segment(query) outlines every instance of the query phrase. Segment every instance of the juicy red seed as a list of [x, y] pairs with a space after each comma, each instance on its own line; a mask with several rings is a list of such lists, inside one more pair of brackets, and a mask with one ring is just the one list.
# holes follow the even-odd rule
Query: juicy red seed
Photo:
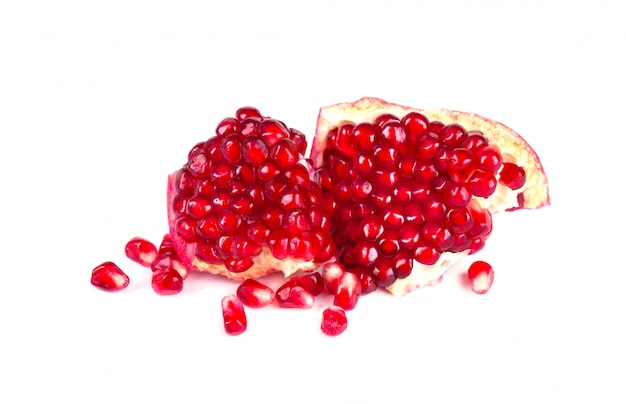
[[217, 186], [223, 187], [227, 186], [234, 176], [234, 172], [233, 168], [227, 161], [223, 160], [218, 160], [213, 163], [210, 170], [210, 174], [214, 184]]
[[458, 146], [467, 136], [465, 129], [461, 125], [453, 123], [454, 124], [444, 125], [439, 132], [439, 136], [444, 144], [454, 147]]
[[201, 237], [212, 240], [217, 238], [221, 233], [218, 223], [218, 218], [214, 215], [208, 215], [197, 221], [196, 233]]
[[109, 261], [101, 264], [93, 269], [91, 277], [91, 284], [100, 289], [108, 291], [118, 291], [126, 288], [129, 284], [129, 278], [117, 265]]
[[224, 137], [220, 144], [220, 152], [224, 159], [231, 163], [236, 163], [240, 159], [241, 155], [241, 143], [242, 139], [241, 135], [235, 133]]
[[197, 237], [196, 225], [195, 221], [189, 218], [181, 217], [176, 221], [175, 226], [176, 231], [185, 241], [195, 241]]
[[436, 263], [439, 259], [441, 254], [439, 250], [427, 242], [423, 241], [423, 242], [418, 243], [414, 251], [414, 259], [419, 262], [425, 265], [432, 265]]
[[396, 120], [390, 120], [381, 127], [380, 134], [380, 139], [382, 139], [393, 144], [400, 145], [400, 147], [404, 147], [407, 137], [404, 129], [400, 121]]
[[364, 218], [360, 223], [359, 228], [363, 237], [368, 240], [373, 241], [377, 240], [382, 234], [384, 230], [383, 223], [379, 216], [372, 215]]
[[486, 209], [477, 208], [479, 209], [469, 209], [473, 222], [473, 226], [468, 230], [468, 234], [473, 238], [483, 237], [491, 232], [492, 228], [492, 220], [491, 213]]
[[399, 175], [405, 178], [409, 178], [409, 179], [413, 177], [416, 171], [417, 167], [417, 159], [412, 155], [408, 154], [401, 157], [398, 164], [398, 169]]
[[275, 295], [275, 300], [279, 307], [286, 308], [296, 308], [307, 309], [312, 307], [314, 303], [314, 296], [305, 288], [298, 283], [291, 280], [289, 280], [277, 289]]
[[301, 208], [305, 208], [305, 203], [304, 198], [302, 194], [299, 190], [292, 190], [283, 193], [280, 197], [279, 204], [283, 209], [288, 210]]
[[460, 147], [467, 149], [473, 152], [473, 153], [477, 153], [480, 149], [488, 145], [488, 140], [484, 136], [483, 132], [471, 131], [467, 134], [468, 136], [461, 142]]
[[205, 151], [200, 145], [196, 145], [189, 153], [187, 167], [194, 176], [202, 176], [206, 174], [210, 168], [210, 164], [209, 159], [205, 153]]
[[198, 219], [203, 217], [211, 212], [213, 208], [210, 198], [204, 195], [195, 195], [188, 199], [185, 209], [185, 213], [186, 213], [193, 218]]
[[393, 264], [391, 260], [387, 258], [380, 258], [371, 266], [371, 272], [375, 280], [378, 287], [386, 287], [392, 284], [396, 279], [396, 277], [393, 268]]
[[400, 155], [400, 152], [395, 148], [388, 145], [384, 143], [380, 143], [375, 145], [372, 152], [372, 157], [375, 163], [381, 166], [388, 166], [393, 165], [397, 163]]
[[246, 306], [256, 308], [264, 307], [270, 304], [274, 301], [274, 291], [268, 286], [254, 279], [246, 279], [241, 283], [237, 289], [236, 294], [240, 301]]
[[172, 295], [181, 292], [183, 288], [183, 280], [180, 274], [172, 268], [158, 270], [153, 272], [151, 284], [153, 290], [160, 295]]
[[[363, 176], [368, 176], [371, 172], [373, 168], [374, 164], [369, 154], [363, 153], [358, 153], [353, 162], [353, 167], [355, 174]], [[333, 178], [341, 178], [341, 176], [336, 175], [333, 171]]]
[[468, 185], [470, 192], [476, 196], [482, 197], [486, 198], [492, 195], [495, 191], [497, 187], [497, 181], [495, 175], [491, 173], [483, 171], [475, 171], [471, 176], [468, 181]]
[[476, 152], [475, 157], [477, 164], [477, 168], [483, 170], [496, 174], [502, 165], [502, 158], [498, 150], [492, 147], [487, 146], [482, 148]]
[[492, 266], [486, 262], [482, 261], [476, 261], [471, 264], [467, 271], [471, 289], [476, 293], [481, 294], [487, 293], [491, 287], [493, 283], [494, 277], [494, 272]]
[[301, 232], [311, 230], [311, 225], [308, 214], [304, 210], [300, 209], [296, 209], [286, 213], [284, 216], [283, 223], [284, 229], [293, 234]]
[[143, 238], [139, 237], [135, 237], [128, 241], [125, 247], [125, 255], [132, 260], [144, 266], [149, 267], [151, 266], [157, 256], [157, 249], [155, 245], [151, 242]]
[[337, 150], [340, 151], [345, 157], [351, 158], [355, 156], [358, 151], [352, 142], [352, 134], [354, 126], [350, 124], [345, 124], [337, 129], [336, 140], [335, 139]]
[[225, 332], [230, 335], [238, 335], [247, 330], [247, 319], [243, 304], [239, 301], [235, 295], [229, 295], [222, 298], [221, 305]]
[[300, 154], [303, 155], [306, 153], [307, 145], [306, 136], [301, 132], [295, 129], [291, 128], [290, 131], [290, 137], [296, 146], [297, 149]]
[[204, 261], [210, 264], [221, 264], [222, 260], [217, 252], [215, 245], [212, 243], [208, 243], [203, 241], [199, 241], [196, 245], [195, 252], [198, 257]]
[[474, 168], [473, 157], [470, 151], [466, 149], [456, 148], [449, 152], [446, 163], [446, 167], [452, 179], [458, 182], [464, 182], [472, 172]]
[[321, 274], [327, 291], [333, 295], [336, 291], [338, 282], [341, 277], [346, 271], [345, 267], [340, 263], [335, 262], [331, 263], [327, 263], [322, 266]]
[[217, 125], [216, 130], [216, 136], [221, 137], [228, 135], [237, 131], [238, 126], [238, 122], [236, 118], [228, 117], [230, 118], [225, 118]]
[[405, 221], [404, 210], [401, 206], [397, 205], [392, 205], [384, 208], [381, 213], [380, 216], [383, 222], [385, 228], [390, 229], [396, 229], [402, 226]]
[[259, 243], [264, 243], [270, 233], [270, 228], [264, 223], [261, 221], [249, 224], [247, 230], [247, 236], [253, 241]]
[[366, 241], [357, 243], [353, 250], [353, 256], [355, 260], [358, 265], [366, 267], [372, 264], [378, 257], [379, 253], [374, 243]]
[[405, 250], [400, 250], [392, 259], [392, 266], [395, 277], [399, 279], [406, 278], [412, 272], [413, 260], [413, 256], [409, 251]]
[[470, 230], [473, 225], [473, 219], [469, 211], [465, 208], [456, 208], [449, 210], [446, 214], [446, 223], [451, 230], [457, 234], [464, 233]]
[[286, 138], [287, 139], [281, 139], [276, 142], [271, 149], [270, 153], [270, 157], [280, 168], [285, 169], [290, 166], [297, 163], [299, 159], [299, 154], [295, 144], [290, 139]]
[[265, 183], [264, 190], [265, 195], [269, 201], [274, 201], [282, 195], [288, 189], [295, 189], [290, 186], [285, 178], [281, 177], [276, 177], [272, 179]]
[[261, 119], [257, 118], [249, 117], [251, 118], [244, 118], [239, 122], [238, 131], [241, 135], [245, 137], [257, 134], [257, 129]]
[[452, 246], [454, 240], [454, 236], [450, 230], [446, 227], [438, 223], [433, 222], [429, 222], [424, 224], [422, 228], [423, 239], [429, 242], [436, 247], [439, 251], [443, 252]]
[[175, 183], [177, 189], [181, 194], [185, 194], [189, 195], [193, 193], [195, 185], [195, 179], [189, 170], [184, 168], [177, 172]]
[[404, 249], [411, 250], [416, 246], [420, 239], [419, 228], [411, 225], [405, 225], [399, 229], [398, 234], [400, 244]]
[[279, 230], [275, 230], [269, 234], [266, 241], [272, 255], [279, 260], [289, 258], [289, 240], [287, 232]]
[[334, 305], [342, 308], [345, 310], [351, 310], [356, 307], [359, 297], [361, 294], [361, 284], [356, 275], [350, 272], [345, 272], [340, 278], [337, 285], [337, 288], [334, 294]]
[[422, 208], [421, 205], [414, 203], [410, 203], [404, 206], [404, 212], [406, 219], [406, 224], [417, 225], [423, 223], [424, 219], [422, 212]]
[[373, 189], [372, 185], [367, 179], [363, 178], [357, 177], [352, 182], [350, 186], [350, 191], [352, 200], [356, 202], [360, 201], [367, 198]]
[[262, 119], [263, 117], [259, 110], [256, 108], [249, 106], [245, 106], [240, 108], [236, 111], [235, 117], [240, 121], [246, 118], [253, 118]]
[[427, 162], [421, 162], [417, 164], [415, 171], [416, 179], [422, 182], [431, 183], [437, 178], [438, 178], [440, 174], [435, 164]]
[[396, 122], [398, 123], [400, 122], [397, 116], [394, 115], [390, 113], [386, 113], [379, 116], [374, 120], [374, 124], [373, 124], [377, 131], [380, 132], [383, 128], [383, 127], [392, 122]]
[[515, 191], [520, 188], [526, 183], [526, 174], [524, 169], [512, 163], [503, 163], [501, 168], [500, 175], [499, 182]]
[[177, 194], [174, 198], [172, 204], [172, 208], [174, 212], [178, 215], [181, 215], [187, 212], [186, 211], [187, 202], [189, 198], [180, 194]]
[[298, 276], [292, 276], [291, 279], [292, 280], [309, 291], [313, 296], [317, 296], [323, 292], [325, 288], [324, 281], [321, 274], [318, 272], [314, 272], [309, 274]]
[[259, 137], [263, 140], [268, 147], [271, 147], [276, 144], [279, 140], [289, 138], [290, 136], [289, 130], [286, 125], [282, 122], [274, 119], [265, 119], [260, 122], [257, 128], [257, 132]]
[[330, 234], [325, 231], [316, 230], [312, 233], [317, 243], [318, 248], [314, 258], [314, 262], [318, 263], [322, 263], [327, 262], [332, 259], [335, 255], [336, 248], [334, 240], [331, 238]]
[[472, 244], [472, 240], [468, 235], [464, 234], [456, 234], [454, 237], [454, 241], [452, 247], [450, 247], [448, 251], [453, 252], [459, 252], [464, 251], [470, 248]]
[[235, 273], [239, 273], [244, 272], [252, 267], [255, 264], [252, 258], [243, 257], [245, 258], [228, 258], [224, 260], [224, 265], [228, 271]]
[[352, 134], [352, 141], [355, 147], [360, 150], [365, 151], [370, 151], [375, 141], [375, 133], [373, 125], [366, 123], [360, 123], [354, 127]]
[[415, 150], [420, 158], [425, 159], [433, 159], [438, 154], [441, 147], [441, 143], [438, 136], [433, 133], [428, 133], [418, 139]]
[[374, 187], [385, 191], [395, 186], [398, 180], [398, 175], [397, 171], [387, 168], [375, 168], [370, 175], [370, 181]]
[[438, 121], [431, 121], [429, 125], [429, 129], [431, 133], [432, 132], [436, 134], [439, 134], [442, 129], [445, 125], [442, 122]]
[[390, 256], [396, 253], [400, 250], [400, 245], [399, 236], [397, 232], [389, 230], [385, 230], [378, 240], [379, 250], [383, 255]]
[[358, 268], [352, 271], [358, 278], [361, 285], [361, 294], [363, 295], [371, 293], [375, 291], [378, 287], [378, 286], [374, 277], [370, 271], [366, 269]]
[[257, 136], [251, 135], [244, 139], [241, 145], [241, 149], [243, 158], [250, 164], [257, 165], [266, 160], [269, 155], [269, 152], [266, 144]]
[[310, 183], [310, 175], [307, 169], [302, 165], [296, 164], [291, 166], [284, 170], [284, 175], [288, 182], [292, 185], [304, 188], [308, 187]]
[[241, 217], [231, 210], [229, 209], [225, 209], [218, 214], [217, 218], [217, 222], [218, 226], [223, 232], [230, 233], [234, 232], [239, 229], [243, 221]]
[[345, 312], [341, 307], [335, 306], [331, 306], [323, 311], [322, 316], [321, 329], [323, 333], [329, 336], [335, 336], [339, 335], [344, 332], [347, 328], [348, 324], [347, 319]]
[[236, 176], [242, 181], [247, 184], [255, 184], [257, 179], [255, 167], [248, 163], [244, 162], [239, 162], [234, 168]]
[[463, 207], [467, 205], [470, 201], [472, 197], [469, 189], [464, 185], [458, 183], [452, 182], [448, 182], [443, 188], [443, 197], [444, 201], [448, 207]]
[[264, 183], [274, 178], [281, 173], [280, 169], [273, 161], [268, 159], [260, 164], [256, 170], [257, 178], [260, 182]]
[[402, 118], [401, 122], [407, 134], [410, 139], [417, 139], [422, 136], [428, 133], [429, 129], [429, 122], [427, 118], [422, 114], [417, 112], [410, 112]]
[[223, 188], [216, 189], [211, 198], [211, 202], [215, 210], [220, 211], [230, 205], [231, 201], [231, 193]]
[[446, 206], [443, 200], [439, 195], [434, 194], [427, 197], [423, 205], [423, 212], [424, 218], [428, 221], [438, 221], [443, 219], [447, 210]]

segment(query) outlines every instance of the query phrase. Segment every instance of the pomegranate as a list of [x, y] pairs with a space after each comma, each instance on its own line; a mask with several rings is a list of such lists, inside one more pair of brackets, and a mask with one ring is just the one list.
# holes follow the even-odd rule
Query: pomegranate
[[367, 288], [384, 287], [396, 295], [403, 295], [417, 287], [438, 283], [449, 267], [460, 258], [481, 250], [492, 230], [492, 214], [499, 211], [537, 208], [550, 204], [547, 179], [537, 154], [517, 133], [502, 124], [475, 114], [448, 110], [419, 110], [390, 103], [374, 98], [364, 98], [354, 103], [343, 103], [321, 108], [311, 152], [311, 159], [316, 168], [323, 191], [323, 207], [331, 218], [331, 232], [336, 244], [338, 260], [348, 271], [357, 274]]
[[223, 275], [235, 279], [249, 279], [280, 271], [287, 275], [300, 271], [311, 271], [334, 257], [335, 245], [330, 233], [330, 219], [322, 205], [322, 189], [312, 176], [313, 172], [311, 165], [303, 156], [307, 146], [305, 135], [296, 130], [288, 128], [283, 122], [264, 116], [255, 108], [245, 107], [238, 109], [235, 116], [223, 119], [217, 126], [215, 135], [193, 147], [189, 153], [187, 163], [169, 177], [168, 192], [168, 215], [172, 240], [182, 262], [189, 268]]

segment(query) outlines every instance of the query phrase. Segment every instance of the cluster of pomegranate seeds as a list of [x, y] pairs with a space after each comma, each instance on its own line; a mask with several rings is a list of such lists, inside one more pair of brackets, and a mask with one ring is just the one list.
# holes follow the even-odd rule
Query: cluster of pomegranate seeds
[[323, 156], [324, 163], [318, 170], [326, 211], [331, 212], [332, 234], [338, 250], [339, 262], [360, 279], [363, 293], [392, 284], [395, 280], [407, 277], [411, 272], [415, 261], [428, 266], [436, 263], [443, 252], [479, 251], [492, 230], [491, 213], [476, 202], [475, 197], [488, 198], [496, 189], [499, 177], [502, 184], [516, 190], [523, 185], [525, 178], [523, 169], [511, 163], [504, 163], [498, 148], [489, 144], [488, 140], [481, 132], [468, 132], [458, 124], [445, 125], [438, 121], [430, 122], [423, 114], [412, 112], [401, 118], [388, 114], [380, 115], [373, 123], [345, 124], [329, 132]]
[[334, 256], [335, 246], [330, 233], [330, 218], [322, 208], [322, 191], [320, 186], [310, 178], [311, 174], [303, 156], [307, 146], [305, 136], [298, 131], [288, 128], [283, 122], [263, 116], [256, 108], [245, 107], [237, 110], [236, 116], [221, 120], [216, 129], [216, 135], [194, 146], [189, 153], [186, 165], [178, 171], [174, 184], [177, 192], [173, 202], [176, 232], [186, 243], [195, 243], [196, 256], [209, 264], [223, 265], [234, 274], [243, 272], [254, 266], [254, 260], [266, 247], [276, 259], [283, 260], [289, 258], [302, 261], [326, 262]]
[[470, 280], [470, 286], [473, 291], [478, 294], [483, 294], [487, 293], [490, 289], [493, 283], [494, 279], [494, 272], [492, 266], [486, 262], [482, 261], [474, 261], [470, 266], [467, 271], [469, 282]]

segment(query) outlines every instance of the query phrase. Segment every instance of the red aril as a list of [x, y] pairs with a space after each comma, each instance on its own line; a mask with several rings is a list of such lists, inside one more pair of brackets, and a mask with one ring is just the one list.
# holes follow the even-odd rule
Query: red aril
[[322, 206], [322, 190], [315, 177], [310, 162], [305, 159], [306, 139], [302, 133], [288, 127], [281, 121], [264, 116], [255, 108], [243, 107], [236, 112], [234, 117], [225, 118], [217, 126], [215, 136], [197, 144], [190, 150], [186, 164], [168, 178], [168, 215], [172, 242], [182, 262], [187, 268], [219, 274], [236, 279], [256, 278], [272, 272], [282, 272], [288, 276], [300, 271], [307, 272], [334, 258], [335, 245], [330, 233], [330, 218]]
[[256, 308], [264, 307], [270, 304], [274, 301], [274, 291], [268, 286], [254, 279], [246, 279], [237, 288], [236, 294], [240, 301], [246, 306]]
[[189, 273], [189, 269], [182, 263], [174, 247], [170, 234], [165, 234], [159, 247], [157, 255], [151, 264], [151, 268], [153, 272], [161, 270], [172, 269], [178, 272], [178, 273], [183, 280], [186, 279]]
[[223, 320], [223, 325], [226, 333], [230, 335], [238, 335], [247, 330], [247, 319], [243, 305], [235, 295], [229, 295], [222, 298], [221, 304]]
[[329, 336], [335, 336], [339, 335], [344, 332], [347, 328], [348, 324], [346, 314], [343, 308], [336, 306], [331, 306], [323, 311], [322, 316], [321, 329], [323, 333]]
[[108, 261], [99, 265], [93, 269], [91, 277], [91, 284], [98, 288], [108, 291], [118, 291], [125, 288], [129, 285], [129, 277], [113, 262]]
[[293, 276], [289, 279], [299, 284], [310, 292], [314, 296], [320, 295], [325, 289], [325, 285], [322, 276], [319, 272], [314, 272], [303, 275]]
[[345, 272], [340, 278], [338, 282], [336, 291], [334, 295], [334, 305], [342, 308], [346, 310], [351, 310], [355, 308], [361, 293], [361, 282], [353, 272]]
[[313, 294], [299, 283], [293, 280], [289, 280], [277, 289], [275, 295], [275, 300], [278, 306], [284, 308], [294, 308], [307, 309], [312, 307], [314, 303], [314, 298]]
[[158, 294], [163, 296], [177, 294], [181, 292], [183, 288], [183, 279], [180, 275], [179, 272], [172, 268], [166, 268], [154, 271], [152, 275], [151, 285], [153, 290]]
[[143, 238], [139, 237], [135, 237], [128, 241], [125, 247], [125, 255], [130, 259], [146, 267], [150, 267], [156, 258], [157, 256], [157, 249], [153, 243]]
[[499, 123], [475, 114], [448, 110], [419, 110], [390, 103], [374, 98], [365, 98], [353, 103], [344, 103], [321, 108], [311, 152], [311, 159], [317, 170], [324, 195], [326, 213], [330, 216], [331, 232], [336, 244], [338, 261], [349, 272], [358, 274], [360, 279], [373, 279], [378, 287], [384, 287], [397, 295], [402, 295], [418, 287], [438, 283], [449, 267], [460, 258], [481, 250], [492, 231], [492, 214], [501, 211], [539, 208], [550, 203], [546, 176], [538, 156], [527, 142], [511, 129]]
[[476, 294], [486, 294], [490, 289], [494, 280], [494, 272], [491, 265], [484, 261], [475, 261], [469, 266], [467, 273], [471, 288]]

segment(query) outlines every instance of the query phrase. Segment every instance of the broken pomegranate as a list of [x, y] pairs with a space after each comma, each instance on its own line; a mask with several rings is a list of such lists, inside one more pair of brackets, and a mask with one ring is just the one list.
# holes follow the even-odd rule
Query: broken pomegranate
[[323, 311], [322, 316], [321, 329], [323, 333], [329, 336], [336, 336], [344, 332], [347, 328], [348, 324], [346, 315], [345, 311], [341, 307], [335, 306], [331, 306]]
[[223, 319], [223, 325], [227, 334], [232, 335], [238, 335], [247, 330], [247, 319], [243, 304], [239, 301], [235, 295], [230, 295], [223, 297], [221, 303]]
[[483, 294], [487, 293], [490, 289], [493, 283], [494, 279], [494, 272], [492, 266], [486, 262], [482, 261], [474, 261], [470, 266], [467, 272], [468, 278], [470, 282], [470, 286], [473, 291], [478, 294]]
[[492, 230], [492, 214], [499, 211], [537, 208], [549, 204], [547, 180], [539, 159], [534, 151], [516, 132], [501, 124], [475, 114], [446, 110], [423, 111], [401, 106], [373, 98], [365, 98], [353, 103], [344, 103], [321, 108], [311, 154], [323, 191], [323, 206], [331, 221], [331, 232], [336, 245], [338, 261], [348, 272], [357, 273], [369, 290], [381, 286], [400, 296], [418, 287], [438, 283], [449, 267], [460, 258], [481, 250]]
[[287, 276], [299, 271], [311, 271], [334, 257], [335, 245], [330, 233], [330, 219], [322, 204], [322, 190], [313, 177], [313, 169], [303, 156], [307, 146], [305, 136], [297, 130], [288, 128], [283, 122], [264, 116], [254, 107], [239, 108], [234, 117], [223, 119], [217, 126], [215, 135], [193, 147], [189, 152], [187, 163], [169, 177], [168, 194], [168, 215], [172, 240], [182, 262], [189, 268], [223, 275], [235, 279], [257, 278], [266, 274], [281, 271]]
[[118, 291], [125, 288], [129, 285], [129, 278], [114, 262], [107, 261], [93, 269], [91, 277], [91, 284], [98, 288], [108, 291]]

